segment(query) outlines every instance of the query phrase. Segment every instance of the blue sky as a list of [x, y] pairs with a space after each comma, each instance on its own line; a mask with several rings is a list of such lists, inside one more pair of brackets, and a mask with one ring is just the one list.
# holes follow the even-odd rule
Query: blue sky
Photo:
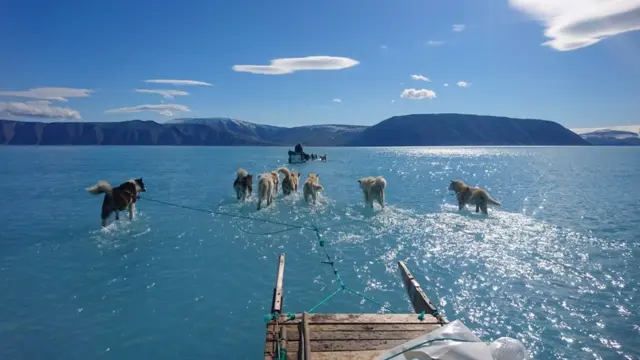
[[[452, 112], [549, 119], [570, 127], [592, 127], [640, 123], [640, 31], [640, 4], [640, 0], [532, 0], [212, 1], [30, 1], [4, 2], [0, 14], [0, 118], [88, 121], [119, 121], [137, 118], [161, 121], [179, 117], [231, 117], [253, 122], [288, 126], [326, 123], [373, 124], [397, 114]], [[273, 59], [285, 59], [268, 68], [236, 65], [269, 65]]]

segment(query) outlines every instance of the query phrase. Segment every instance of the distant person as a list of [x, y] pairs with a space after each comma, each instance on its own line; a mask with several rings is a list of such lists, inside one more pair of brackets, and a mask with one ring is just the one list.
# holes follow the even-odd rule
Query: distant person
[[303, 153], [303, 149], [301, 144], [299, 142], [295, 147], [295, 152], [298, 153]]

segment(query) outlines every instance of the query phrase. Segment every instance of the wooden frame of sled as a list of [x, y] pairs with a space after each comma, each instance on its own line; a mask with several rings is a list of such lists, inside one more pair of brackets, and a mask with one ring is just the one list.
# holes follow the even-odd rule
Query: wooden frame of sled
[[339, 360], [343, 359], [358, 360], [374, 360], [383, 352], [436, 329], [447, 323], [446, 319], [438, 314], [437, 310], [403, 262], [399, 260], [398, 265], [403, 283], [416, 314], [340, 314], [296, 313], [289, 317], [283, 310], [284, 306], [283, 285], [284, 281], [285, 255], [281, 253], [278, 260], [278, 269], [271, 307], [271, 313], [276, 315], [267, 323], [264, 356], [265, 360], [284, 358], [291, 360]]

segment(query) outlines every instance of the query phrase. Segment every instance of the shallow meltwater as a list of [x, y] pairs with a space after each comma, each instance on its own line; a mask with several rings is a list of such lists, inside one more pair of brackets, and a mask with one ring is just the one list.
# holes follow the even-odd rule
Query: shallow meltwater
[[[68, 148], [21, 152], [11, 148], [0, 156], [23, 157], [13, 172], [0, 174], [2, 193], [9, 196], [0, 210], [3, 223], [0, 261], [0, 359], [44, 358], [61, 359], [217, 358], [251, 359], [262, 356], [265, 316], [269, 311], [279, 253], [286, 253], [284, 310], [297, 313], [317, 307], [317, 312], [385, 312], [384, 306], [399, 312], [413, 312], [398, 274], [397, 261], [404, 261], [440, 311], [449, 320], [459, 319], [487, 343], [505, 335], [521, 340], [535, 359], [619, 358], [636, 359], [640, 352], [635, 340], [640, 333], [637, 296], [640, 262], [637, 197], [630, 197], [626, 189], [640, 177], [640, 170], [623, 166], [639, 154], [626, 149], [506, 148], [450, 148], [320, 149], [313, 152], [330, 154], [328, 163], [286, 165], [286, 148], [135, 148]], [[301, 191], [285, 198], [280, 191], [274, 204], [257, 212], [256, 192], [244, 203], [237, 202], [231, 185], [239, 165], [256, 174], [285, 165], [301, 173], [317, 172], [325, 189], [315, 205], [306, 204]], [[102, 178], [113, 181], [143, 174], [147, 190], [138, 204], [136, 219], [130, 223], [126, 212], [104, 229], [99, 228], [101, 197], [90, 196], [82, 189]], [[472, 207], [460, 212], [447, 186], [450, 180], [459, 179], [484, 187], [502, 206], [489, 207], [489, 215], [477, 214]], [[387, 179], [386, 208], [366, 209], [357, 178], [381, 174]], [[340, 287], [323, 251], [327, 250], [346, 285], [377, 302], [369, 301], [346, 291], [321, 302]], [[28, 172], [38, 184], [47, 183], [46, 197], [40, 190], [25, 194], [18, 192]], [[33, 164], [56, 160], [56, 165], [40, 171]], [[121, 160], [95, 165], [95, 157]]]
[[[301, 226], [318, 226], [331, 256], [336, 258], [342, 275], [350, 287], [356, 287], [392, 309], [411, 312], [411, 308], [398, 279], [397, 260], [404, 260], [444, 315], [451, 320], [460, 318], [487, 342], [502, 336], [513, 336], [524, 342], [534, 358], [552, 355], [560, 358], [571, 354], [565, 347], [580, 346], [580, 351], [597, 354], [588, 344], [598, 344], [620, 355], [626, 355], [617, 340], [608, 338], [605, 329], [618, 327], [617, 319], [631, 315], [627, 308], [634, 297], [623, 291], [626, 285], [625, 274], [607, 267], [600, 259], [614, 257], [625, 267], [634, 260], [631, 249], [624, 243], [608, 241], [557, 226], [526, 214], [506, 212], [494, 207], [488, 216], [468, 210], [459, 211], [456, 204], [443, 203], [435, 213], [421, 213], [394, 205], [370, 210], [360, 204], [340, 206], [329, 198], [322, 196], [315, 206], [310, 206], [297, 194], [281, 200], [278, 204], [267, 209], [259, 216]], [[337, 289], [338, 285], [330, 271], [322, 270], [322, 254], [313, 232], [308, 229], [289, 229], [250, 221], [236, 224], [242, 234], [237, 239], [278, 234], [271, 244], [286, 253], [293, 241], [309, 256], [295, 261], [311, 262], [305, 269], [318, 273], [313, 280], [316, 289], [304, 289], [295, 296], [319, 299]], [[252, 197], [245, 205], [229, 204], [218, 207], [218, 211], [234, 211], [245, 215], [256, 214], [252, 211], [255, 201]], [[357, 310], [384, 312], [384, 308], [353, 297], [350, 305], [358, 304]], [[601, 295], [607, 289], [613, 289], [614, 301]], [[297, 275], [289, 275], [286, 284], [295, 286]], [[346, 310], [349, 301], [338, 304]]]

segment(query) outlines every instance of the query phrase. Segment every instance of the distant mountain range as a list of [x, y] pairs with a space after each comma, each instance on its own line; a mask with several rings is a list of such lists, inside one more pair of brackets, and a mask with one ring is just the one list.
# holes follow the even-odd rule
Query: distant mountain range
[[418, 114], [392, 117], [372, 126], [334, 125], [323, 125], [303, 126], [290, 128], [250, 123], [245, 121], [225, 118], [189, 118], [175, 119], [165, 123], [139, 120], [120, 122], [29, 122], [0, 120], [0, 144], [15, 145], [227, 145], [292, 146], [298, 142], [308, 146], [411, 146], [506, 145], [591, 145], [586, 140], [555, 122], [540, 120], [458, 114]]
[[620, 130], [604, 129], [598, 130], [581, 134], [582, 137], [593, 145], [617, 145], [636, 146], [640, 146], [640, 136], [637, 132]]

